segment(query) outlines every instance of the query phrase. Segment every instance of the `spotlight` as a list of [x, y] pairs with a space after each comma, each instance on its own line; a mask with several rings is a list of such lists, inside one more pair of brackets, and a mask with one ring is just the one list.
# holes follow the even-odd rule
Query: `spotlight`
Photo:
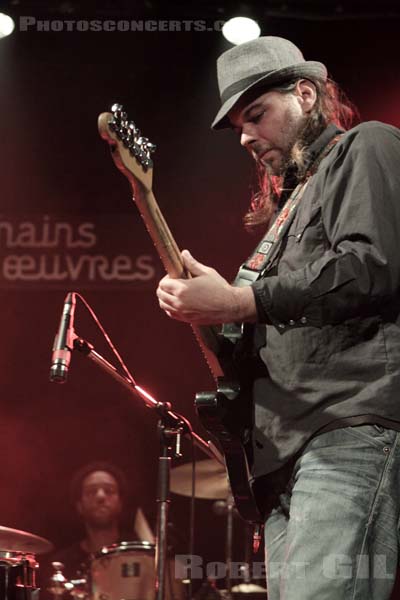
[[0, 38], [6, 37], [12, 33], [15, 27], [15, 25], [13, 19], [9, 16], [3, 13], [0, 13]]
[[222, 33], [227, 40], [233, 44], [238, 45], [259, 37], [261, 32], [260, 28], [257, 22], [250, 18], [246, 17], [236, 17], [228, 20], [222, 27]]

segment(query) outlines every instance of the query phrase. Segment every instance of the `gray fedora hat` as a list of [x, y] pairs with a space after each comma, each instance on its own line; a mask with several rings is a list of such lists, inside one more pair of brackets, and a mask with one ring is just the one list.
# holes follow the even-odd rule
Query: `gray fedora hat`
[[214, 130], [230, 126], [227, 115], [243, 95], [250, 90], [259, 86], [265, 88], [272, 87], [297, 77], [313, 80], [317, 79], [325, 81], [327, 77], [327, 69], [322, 63], [313, 61], [306, 61], [301, 52], [292, 42], [283, 38], [272, 36], [265, 36], [237, 46], [223, 53], [217, 60], [217, 70], [219, 90], [222, 104], [211, 126]]

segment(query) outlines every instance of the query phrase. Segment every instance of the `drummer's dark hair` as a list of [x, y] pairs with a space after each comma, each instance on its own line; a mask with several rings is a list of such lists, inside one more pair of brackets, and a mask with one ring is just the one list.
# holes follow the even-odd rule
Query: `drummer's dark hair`
[[127, 480], [122, 470], [113, 464], [106, 461], [95, 461], [87, 464], [83, 466], [73, 475], [70, 486], [70, 495], [71, 499], [74, 504], [81, 499], [82, 493], [82, 485], [85, 478], [92, 473], [98, 471], [103, 471], [112, 475], [118, 484], [119, 494], [122, 500], [126, 498], [128, 491], [128, 485]]

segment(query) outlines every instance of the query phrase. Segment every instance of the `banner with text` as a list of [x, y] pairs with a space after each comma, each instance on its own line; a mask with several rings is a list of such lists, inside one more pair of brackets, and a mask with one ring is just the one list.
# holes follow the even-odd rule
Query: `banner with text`
[[163, 270], [151, 241], [141, 221], [137, 221], [133, 215], [107, 214], [85, 216], [37, 214], [23, 215], [2, 215], [0, 217], [0, 289], [57, 289], [70, 288], [79, 289], [154, 288]]

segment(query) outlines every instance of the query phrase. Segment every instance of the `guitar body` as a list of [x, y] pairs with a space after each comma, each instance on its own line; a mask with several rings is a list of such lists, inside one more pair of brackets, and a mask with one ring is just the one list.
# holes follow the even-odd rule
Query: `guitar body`
[[203, 392], [196, 395], [195, 404], [198, 415], [204, 427], [218, 442], [223, 451], [232, 493], [238, 512], [244, 520], [254, 523], [260, 523], [263, 519], [250, 483], [251, 476], [249, 462], [252, 451], [253, 405], [252, 390], [254, 378], [266, 374], [265, 366], [260, 359], [253, 343], [254, 330], [252, 324], [227, 324], [222, 327], [218, 357], [226, 375], [217, 379], [217, 390], [213, 392]]
[[[204, 392], [196, 394], [195, 404], [198, 415], [204, 427], [218, 442], [223, 451], [231, 489], [236, 508], [243, 519], [250, 522], [261, 522], [261, 517], [249, 482], [250, 474], [247, 454], [245, 448], [245, 441], [249, 433], [251, 425], [251, 410], [252, 402], [250, 390], [244, 390], [222, 379], [218, 383], [217, 392]], [[247, 420], [243, 421], [243, 415]]]
[[[223, 326], [221, 333], [213, 327], [192, 327], [211, 371], [216, 381], [216, 391], [196, 394], [195, 406], [200, 419], [205, 428], [219, 443], [223, 451], [233, 498], [237, 509], [243, 519], [259, 524], [262, 520], [249, 483], [250, 475], [246, 446], [250, 449], [253, 418], [252, 387], [257, 360], [253, 355], [252, 335], [246, 331], [248, 325], [239, 327], [233, 324]], [[166, 270], [171, 277], [186, 277], [179, 249], [155, 200], [152, 190], [152, 161], [149, 155], [156, 149], [147, 139], [143, 138], [133, 122], [128, 120], [121, 105], [114, 105], [111, 113], [103, 113], [99, 116], [98, 125], [101, 137], [110, 145], [113, 159], [117, 167], [130, 181], [137, 206]]]

